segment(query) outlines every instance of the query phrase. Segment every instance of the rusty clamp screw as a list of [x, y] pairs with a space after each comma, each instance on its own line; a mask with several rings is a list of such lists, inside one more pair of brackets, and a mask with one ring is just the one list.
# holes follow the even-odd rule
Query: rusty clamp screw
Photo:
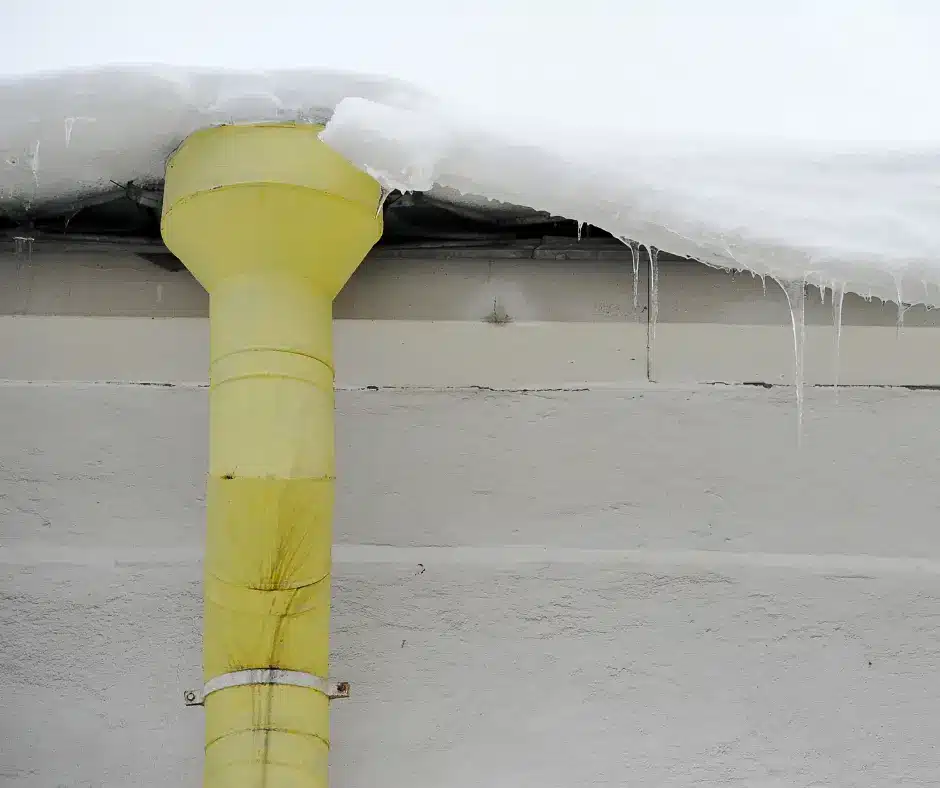
[[337, 682], [330, 682], [328, 686], [327, 696], [332, 700], [349, 698], [350, 694], [350, 686], [349, 682], [343, 681]]

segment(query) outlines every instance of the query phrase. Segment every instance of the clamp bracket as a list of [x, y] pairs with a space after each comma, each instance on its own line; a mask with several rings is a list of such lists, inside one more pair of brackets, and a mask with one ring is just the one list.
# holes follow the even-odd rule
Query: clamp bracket
[[325, 679], [319, 676], [303, 672], [271, 668], [265, 669], [251, 669], [233, 672], [217, 676], [207, 681], [201, 691], [191, 689], [184, 692], [184, 702], [186, 706], [204, 706], [206, 697], [214, 692], [232, 687], [258, 685], [273, 685], [296, 686], [316, 690], [331, 700], [348, 698], [350, 694], [350, 686], [348, 682]]

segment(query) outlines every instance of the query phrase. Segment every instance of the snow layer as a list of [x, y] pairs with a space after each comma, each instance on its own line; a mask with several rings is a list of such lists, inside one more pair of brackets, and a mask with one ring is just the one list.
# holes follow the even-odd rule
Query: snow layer
[[424, 99], [419, 90], [394, 79], [332, 71], [241, 72], [169, 67], [124, 67], [94, 68], [0, 80], [0, 213], [59, 211], [124, 187], [130, 181], [142, 187], [162, 182], [167, 157], [193, 130], [223, 123], [283, 120], [321, 123], [328, 119], [337, 103], [346, 96], [360, 96], [382, 102], [384, 106], [419, 106]]
[[[418, 0], [345, 12], [284, 1], [271, 41], [246, 3], [235, 3], [224, 18], [211, 14], [212, 40], [199, 33], [199, 4], [170, 0], [145, 18], [117, 17], [92, 35], [75, 37], [65, 26], [74, 10], [57, 8], [44, 62], [58, 69], [101, 62], [102, 53], [145, 53], [175, 67], [63, 71], [56, 76], [30, 76], [5, 52], [0, 69], [20, 73], [0, 85], [0, 211], [42, 209], [133, 180], [139, 185], [159, 178], [166, 155], [193, 129], [213, 123], [274, 119], [325, 119], [340, 105], [324, 138], [362, 167], [400, 188], [454, 188], [476, 204], [492, 198], [599, 225], [615, 234], [718, 265], [858, 291], [897, 300], [940, 304], [940, 110], [931, 99], [933, 75], [940, 73], [940, 53], [933, 43], [940, 28], [940, 9], [919, 0], [779, 4], [757, 10], [742, 0], [726, 0], [703, 7], [691, 0], [658, 3], [587, 0], [574, 8], [535, 15], [524, 0], [475, 4], [472, 11], [443, 11]], [[330, 66], [397, 75], [415, 84], [315, 70], [262, 73], [183, 69], [186, 60], [224, 64], [298, 62], [308, 56], [296, 37], [314, 35], [309, 46]], [[25, 41], [43, 18], [42, 2], [13, 14]], [[36, 62], [35, 49], [18, 44], [24, 64]], [[83, 5], [79, 24], [96, 13]]]
[[413, 111], [350, 97], [340, 103], [322, 138], [353, 161], [394, 188], [424, 190], [438, 185], [583, 221], [603, 228], [620, 237], [724, 267], [830, 287], [847, 283], [849, 290], [907, 302], [940, 303], [940, 136], [933, 146], [910, 144], [896, 148], [874, 144], [852, 147], [834, 143], [728, 140], [656, 139], [638, 134], [617, 139], [603, 137], [589, 146], [564, 138], [551, 145], [516, 144], [488, 129], [456, 123], [432, 109]]

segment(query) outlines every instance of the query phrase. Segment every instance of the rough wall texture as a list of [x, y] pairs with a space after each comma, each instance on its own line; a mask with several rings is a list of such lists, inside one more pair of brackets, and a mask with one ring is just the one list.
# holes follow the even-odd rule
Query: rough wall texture
[[[791, 391], [707, 387], [678, 390], [513, 393], [367, 391], [338, 393], [339, 492], [333, 630], [334, 674], [353, 683], [353, 698], [333, 705], [333, 786], [682, 786], [928, 786], [940, 771], [938, 701], [940, 534], [935, 525], [940, 495], [931, 479], [938, 455], [938, 393], [868, 389], [843, 392], [837, 408], [831, 391], [810, 391], [803, 449], [797, 452]], [[182, 706], [181, 690], [198, 682], [202, 487], [205, 464], [206, 391], [198, 388], [7, 384], [0, 386], [0, 676], [0, 783], [16, 788], [122, 788], [133, 785], [199, 786], [202, 713]]]
[[[635, 294], [632, 264], [625, 250], [620, 258], [539, 260], [499, 257], [500, 250], [450, 250], [451, 258], [438, 260], [433, 249], [416, 259], [370, 256], [334, 303], [337, 382], [343, 386], [485, 386], [504, 388], [626, 384], [649, 380], [671, 384], [716, 382], [789, 384], [793, 379], [793, 335], [787, 301], [779, 286], [744, 275], [732, 276], [698, 264], [672, 261], [659, 266], [659, 321], [654, 333], [649, 323], [650, 284], [644, 266], [639, 269]], [[208, 298], [187, 271], [166, 272], [124, 249], [64, 249], [44, 242], [29, 259], [0, 252], [0, 380], [205, 382], [208, 362]], [[898, 307], [849, 295], [844, 302], [839, 378], [843, 384], [940, 386], [940, 311], [914, 308], [905, 311], [903, 330], [897, 330]], [[828, 384], [837, 380], [832, 309], [814, 289], [807, 297], [805, 364], [806, 382]]]
[[[333, 628], [334, 676], [352, 681], [353, 698], [333, 705], [333, 788], [740, 786], [748, 788], [934, 786], [940, 773], [937, 663], [940, 659], [939, 392], [874, 389], [808, 390], [803, 449], [797, 452], [793, 391], [694, 383], [792, 380], [792, 331], [782, 293], [755, 280], [677, 264], [660, 268], [660, 321], [655, 340], [648, 329], [648, 284], [642, 271], [635, 311], [630, 260], [490, 260], [480, 251], [463, 259], [371, 259], [336, 303], [339, 384], [380, 389], [338, 392], [338, 469]], [[185, 272], [164, 272], [127, 251], [83, 249], [0, 256], [0, 397], [0, 784], [14, 788], [198, 787], [201, 779], [202, 712], [182, 706], [181, 693], [200, 678], [200, 585], [207, 422], [207, 342], [206, 295]], [[898, 333], [895, 309], [850, 297], [845, 304], [841, 380], [861, 384], [938, 384], [939, 313], [912, 310]], [[807, 312], [807, 379], [830, 383], [834, 372], [830, 307], [812, 297]], [[582, 387], [587, 383], [609, 390], [520, 392], [388, 390], [382, 386]], [[485, 321], [497, 306], [513, 320], [505, 326]], [[168, 386], [110, 385], [103, 381], [149, 381]]]

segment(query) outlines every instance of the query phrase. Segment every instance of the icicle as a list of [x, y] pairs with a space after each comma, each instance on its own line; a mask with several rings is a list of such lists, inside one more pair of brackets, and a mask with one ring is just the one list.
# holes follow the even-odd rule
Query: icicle
[[377, 207], [375, 216], [378, 217], [382, 212], [386, 201], [388, 197], [392, 190], [384, 186], [381, 186], [380, 196]]
[[659, 250], [655, 247], [651, 246], [647, 246], [650, 266], [650, 283], [649, 287], [650, 301], [649, 307], [650, 311], [650, 335], [651, 339], [655, 340], [659, 308], [659, 303], [658, 280], [659, 276], [658, 265], [658, 256]]
[[40, 141], [37, 141], [31, 152], [29, 164], [37, 189], [39, 185], [39, 161]]
[[69, 148], [73, 131], [77, 123], [81, 122], [90, 123], [95, 123], [96, 119], [91, 117], [77, 116], [72, 116], [64, 118], [65, 147]]
[[31, 255], [34, 238], [29, 236], [14, 236], [14, 253], [17, 258], [22, 258], [25, 254], [27, 262], [31, 262]]
[[760, 277], [762, 282], [763, 294], [765, 298], [767, 294], [766, 276], [765, 274], [761, 274]]
[[580, 221], [577, 221], [577, 241], [580, 242], [582, 238], [582, 228], [584, 223]]
[[902, 281], [901, 276], [898, 274], [894, 277], [897, 296], [897, 336], [900, 337], [900, 332], [903, 326], [904, 316], [908, 308], [904, 303], [902, 291]]
[[802, 444], [802, 432], [804, 397], [804, 358], [805, 336], [805, 280], [781, 282], [781, 286], [785, 291], [790, 309], [794, 342], [795, 360], [795, 373], [794, 377], [797, 405], [798, 444]]
[[838, 401], [839, 384], [840, 372], [840, 356], [842, 325], [843, 305], [846, 286], [844, 282], [838, 284], [834, 282], [832, 286], [832, 304], [833, 324], [835, 337], [834, 350], [834, 389], [837, 403]]
[[818, 286], [820, 297], [820, 301], [823, 306], [826, 302], [826, 288], [823, 284], [819, 284]]
[[636, 319], [639, 320], [639, 294], [638, 290], [639, 286], [639, 267], [640, 259], [638, 242], [630, 240], [629, 244], [631, 251], [633, 271], [633, 308]]
[[618, 236], [619, 240], [630, 249], [633, 272], [633, 307], [635, 318], [639, 322], [639, 270], [640, 254], [639, 250], [640, 244], [623, 236]]

